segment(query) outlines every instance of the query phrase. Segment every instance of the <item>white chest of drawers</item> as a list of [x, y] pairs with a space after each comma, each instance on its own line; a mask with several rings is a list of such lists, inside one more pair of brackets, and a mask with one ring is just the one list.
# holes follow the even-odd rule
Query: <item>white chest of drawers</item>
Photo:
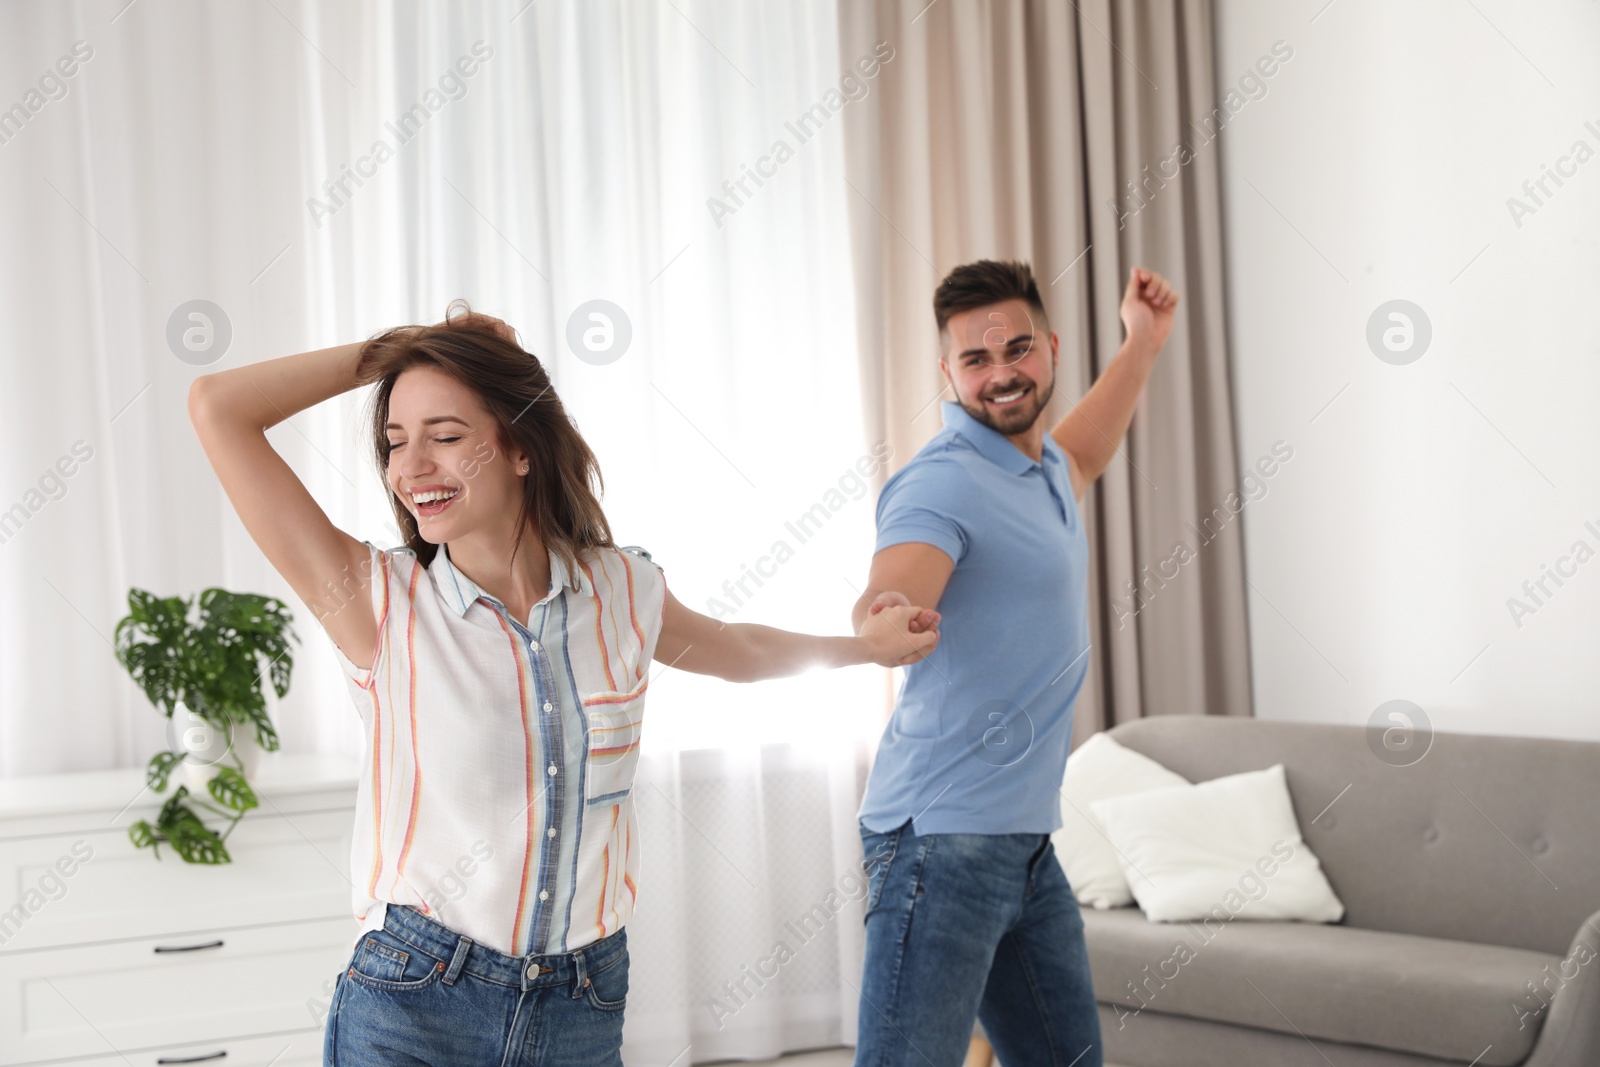
[[0, 1067], [48, 1063], [86, 1067], [217, 1064], [223, 1067], [311, 1067], [320, 1064], [323, 1026], [335, 978], [347, 960], [359, 926], [351, 914], [348, 868], [357, 774], [354, 763], [330, 757], [269, 754], [252, 780], [260, 801], [226, 839], [233, 863], [213, 867], [186, 864], [164, 844], [159, 859], [129, 843], [127, 827], [142, 817], [151, 821], [175, 787], [160, 795], [143, 788], [143, 768], [0, 780]]

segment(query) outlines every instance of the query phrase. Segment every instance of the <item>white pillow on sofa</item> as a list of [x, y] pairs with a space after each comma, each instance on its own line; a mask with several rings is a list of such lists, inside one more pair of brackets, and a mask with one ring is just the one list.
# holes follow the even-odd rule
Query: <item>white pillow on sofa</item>
[[1068, 757], [1062, 790], [1061, 811], [1063, 826], [1052, 835], [1056, 852], [1078, 903], [1099, 909], [1126, 906], [1135, 900], [1117, 855], [1090, 807], [1094, 801], [1159, 788], [1189, 785], [1186, 779], [1151, 759], [1122, 745], [1103, 732], [1092, 735]]
[[1269, 768], [1206, 781], [1095, 801], [1091, 805], [1116, 850], [1137, 903], [1151, 921], [1179, 921], [1211, 918], [1337, 922], [1345, 911], [1298, 829], [1282, 763]]

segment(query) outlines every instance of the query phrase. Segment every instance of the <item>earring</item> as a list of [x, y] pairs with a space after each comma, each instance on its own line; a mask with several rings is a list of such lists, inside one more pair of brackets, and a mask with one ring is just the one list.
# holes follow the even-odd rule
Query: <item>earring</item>
[[526, 464], [520, 468], [519, 474], [525, 475], [529, 472], [529, 468]]

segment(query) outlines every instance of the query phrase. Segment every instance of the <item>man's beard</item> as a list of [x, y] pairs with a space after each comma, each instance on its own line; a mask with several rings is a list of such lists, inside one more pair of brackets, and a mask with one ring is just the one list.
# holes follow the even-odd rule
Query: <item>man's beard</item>
[[[1042, 390], [1030, 382], [1024, 382], [1022, 387], [1034, 386], [1025, 400], [997, 417], [980, 396], [974, 407], [963, 401], [961, 405], [966, 412], [979, 422], [1007, 436], [1013, 436], [1028, 431], [1042, 414], [1053, 394], [1054, 375]], [[1010, 389], [991, 390], [991, 395], [1003, 395], [1014, 390]]]

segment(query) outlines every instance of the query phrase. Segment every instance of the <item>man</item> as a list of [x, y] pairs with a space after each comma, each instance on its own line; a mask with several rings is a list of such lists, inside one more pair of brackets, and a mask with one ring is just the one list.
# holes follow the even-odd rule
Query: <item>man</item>
[[1127, 338], [1107, 371], [1047, 436], [1040, 418], [1055, 386], [1060, 349], [1027, 264], [983, 260], [954, 269], [933, 296], [944, 378], [957, 398], [942, 404], [944, 427], [884, 487], [877, 508], [878, 533], [867, 589], [854, 608], [854, 623], [892, 604], [936, 607], [943, 639], [930, 657], [909, 667], [882, 740], [859, 815], [869, 866], [864, 973], [861, 989], [856, 1067], [961, 1065], [977, 1016], [1004, 1067], [1101, 1067], [1102, 1049], [1081, 917], [1048, 835], [1060, 827], [1059, 790], [1070, 745], [1073, 705], [1088, 669], [1087, 544], [1078, 502], [1114, 456], [1173, 320], [1178, 297], [1161, 275], [1133, 269], [1120, 308]]

